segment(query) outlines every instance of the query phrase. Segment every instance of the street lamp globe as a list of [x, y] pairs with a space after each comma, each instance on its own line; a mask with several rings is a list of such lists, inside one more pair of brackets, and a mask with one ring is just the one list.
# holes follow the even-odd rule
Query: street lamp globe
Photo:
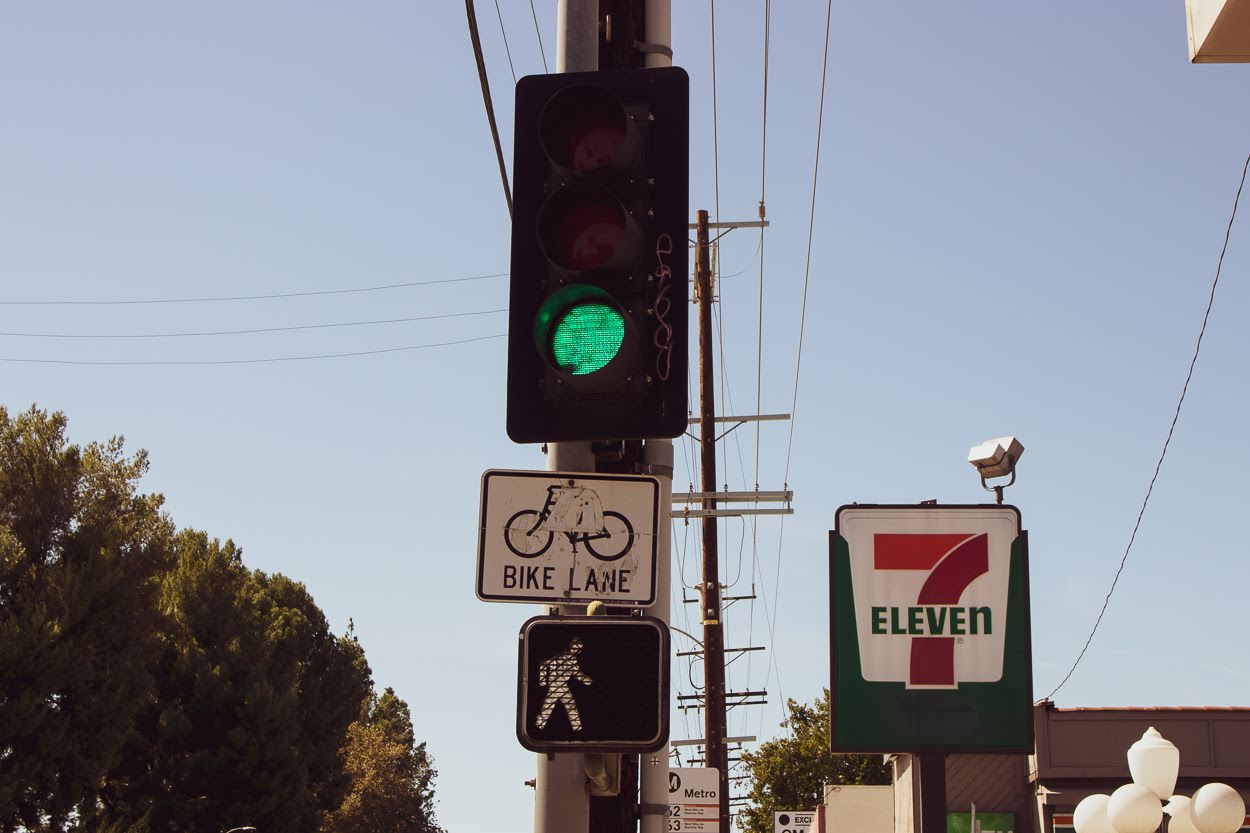
[[1164, 738], [1154, 727], [1149, 727], [1141, 738], [1130, 746], [1127, 755], [1130, 774], [1133, 782], [1147, 788], [1162, 801], [1168, 799], [1175, 790], [1179, 769], [1179, 751], [1173, 743]]
[[1173, 795], [1164, 807], [1164, 811], [1169, 815], [1170, 819], [1168, 826], [1169, 833], [1201, 833], [1194, 824], [1191, 815], [1191, 800], [1188, 796]]
[[1107, 816], [1117, 833], [1154, 833], [1158, 828], [1162, 819], [1162, 803], [1152, 790], [1137, 783], [1129, 783], [1118, 788], [1111, 794], [1107, 804]]
[[1107, 805], [1110, 797], [1106, 794], [1093, 794], [1081, 800], [1074, 809], [1073, 818], [1073, 823], [1076, 833], [1116, 833], [1107, 814]]
[[1222, 783], [1210, 783], [1200, 787], [1193, 795], [1191, 801], [1190, 814], [1194, 824], [1201, 833], [1235, 833], [1240, 828], [1245, 817], [1246, 806], [1238, 792], [1230, 786]]

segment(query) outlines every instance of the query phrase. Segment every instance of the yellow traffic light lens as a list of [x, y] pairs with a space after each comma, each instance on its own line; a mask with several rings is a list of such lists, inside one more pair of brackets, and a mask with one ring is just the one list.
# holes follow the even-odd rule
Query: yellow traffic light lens
[[559, 368], [575, 376], [595, 373], [607, 366], [620, 351], [625, 333], [625, 325], [622, 313], [615, 307], [605, 304], [592, 302], [571, 306], [552, 327], [550, 348], [552, 357]]

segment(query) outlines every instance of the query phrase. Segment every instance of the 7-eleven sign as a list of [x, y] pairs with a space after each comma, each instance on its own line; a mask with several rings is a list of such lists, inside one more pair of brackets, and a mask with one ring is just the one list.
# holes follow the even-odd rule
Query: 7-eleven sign
[[[850, 733], [839, 747], [838, 726], [834, 730], [834, 748], [865, 748], [898, 751], [913, 748], [1002, 748], [1029, 733], [1030, 684], [1026, 547], [1016, 508], [1005, 506], [852, 506], [839, 508], [831, 537], [832, 639], [836, 720]], [[1004, 735], [997, 719], [1009, 714], [1013, 729]], [[873, 727], [880, 724], [884, 735], [878, 742]]]

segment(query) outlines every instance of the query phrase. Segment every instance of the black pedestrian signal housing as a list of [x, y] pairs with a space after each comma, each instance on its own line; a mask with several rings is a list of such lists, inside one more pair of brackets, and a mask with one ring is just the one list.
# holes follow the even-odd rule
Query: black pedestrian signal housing
[[523, 748], [541, 752], [582, 751], [617, 752], [651, 752], [665, 745], [669, 734], [669, 630], [659, 619], [600, 616], [570, 617], [545, 617], [530, 618], [520, 629], [517, 735]]
[[529, 76], [517, 83], [508, 362], [507, 433], [516, 443], [677, 437], [686, 431], [688, 347], [688, 162], [689, 80], [684, 70], [672, 67]]

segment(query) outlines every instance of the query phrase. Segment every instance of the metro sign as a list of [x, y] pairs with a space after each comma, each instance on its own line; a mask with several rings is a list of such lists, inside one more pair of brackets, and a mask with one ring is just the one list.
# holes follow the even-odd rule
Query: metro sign
[[1026, 534], [1021, 531], [1018, 509], [1008, 506], [886, 506], [852, 505], [839, 508], [831, 538], [831, 606], [834, 722], [831, 739], [834, 751], [895, 751], [941, 749], [1003, 751], [1031, 748], [1031, 693]]

